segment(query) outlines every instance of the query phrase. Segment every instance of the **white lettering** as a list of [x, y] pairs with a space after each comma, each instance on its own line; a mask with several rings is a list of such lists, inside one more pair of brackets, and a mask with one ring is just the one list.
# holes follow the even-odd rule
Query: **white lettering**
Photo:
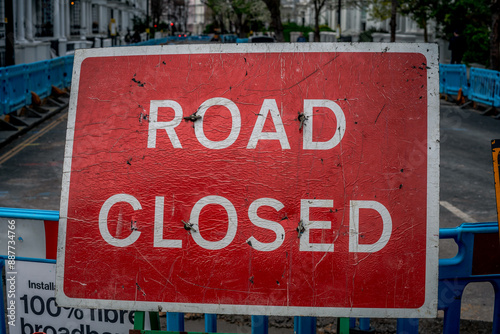
[[107, 219], [110, 210], [113, 205], [120, 202], [124, 202], [130, 204], [134, 210], [138, 210], [142, 209], [142, 208], [138, 200], [134, 197], [130, 195], [126, 194], [117, 194], [112, 196], [106, 200], [101, 208], [99, 215], [99, 229], [102, 236], [104, 240], [108, 243], [113, 246], [120, 247], [125, 247], [130, 245], [134, 243], [140, 236], [140, 232], [134, 229], [127, 238], [121, 239], [114, 238], [109, 232]]
[[[225, 198], [220, 196], [206, 196], [198, 201], [193, 207], [190, 218], [190, 222], [195, 228], [198, 231], [190, 234], [195, 242], [200, 246], [206, 249], [213, 250], [218, 250], [224, 248], [230, 244], [236, 235], [237, 229], [237, 215], [236, 210], [231, 202]], [[226, 234], [220, 241], [209, 241], [203, 238], [199, 226], [199, 217], [202, 210], [205, 206], [211, 204], [221, 205], [226, 211], [228, 215], [228, 226]]]
[[334, 252], [334, 244], [310, 243], [309, 232], [312, 229], [331, 229], [331, 221], [309, 221], [309, 208], [333, 208], [333, 200], [301, 199], [301, 206], [300, 217], [303, 225], [305, 229], [300, 238], [300, 251]]
[[[174, 128], [178, 126], [181, 123], [183, 115], [182, 107], [176, 101], [170, 100], [152, 100], [150, 103], [149, 128], [148, 131], [148, 141], [147, 148], [156, 148], [156, 138], [157, 130], [164, 128], [174, 148], [183, 148], [176, 133]], [[161, 107], [172, 108], [175, 113], [173, 120], [166, 122], [158, 122], [158, 109]]]
[[[290, 149], [290, 147], [282, 120], [279, 113], [278, 107], [274, 99], [265, 99], [263, 103], [258, 116], [247, 146], [247, 149], [255, 149], [259, 140], [279, 140], [281, 145], [282, 149]], [[262, 132], [267, 116], [270, 111], [271, 117], [275, 126], [276, 132]]]
[[[235, 103], [228, 99], [218, 97], [220, 98], [213, 98], [206, 101], [199, 107], [197, 114], [198, 116], [202, 116], [202, 118], [194, 123], [195, 135], [200, 143], [207, 148], [212, 149], [223, 149], [228, 147], [234, 143], [238, 137], [241, 127], [241, 116], [238, 108]], [[205, 135], [203, 128], [203, 117], [206, 111], [211, 107], [216, 105], [223, 106], [227, 108], [230, 111], [232, 120], [232, 126], [230, 134], [226, 139], [219, 141], [213, 141], [208, 139]]]
[[[390, 238], [392, 233], [392, 220], [389, 211], [381, 203], [374, 201], [352, 200], [350, 203], [350, 222], [349, 245], [349, 252], [360, 252], [373, 253], [379, 251], [386, 245]], [[383, 228], [381, 236], [378, 241], [372, 244], [359, 244], [359, 209], [371, 209], [377, 211], [382, 218], [383, 224]]]
[[260, 218], [257, 214], [258, 209], [262, 206], [269, 206], [276, 210], [276, 211], [280, 211], [284, 206], [281, 202], [275, 199], [269, 198], [262, 198], [258, 199], [251, 203], [248, 210], [248, 215], [251, 222], [258, 227], [264, 228], [273, 231], [275, 234], [275, 240], [270, 243], [264, 243], [259, 241], [252, 236], [247, 240], [250, 241], [252, 247], [260, 251], [272, 251], [280, 247], [284, 240], [285, 233], [284, 229], [282, 225], [276, 222]]
[[154, 231], [154, 247], [173, 248], [182, 248], [182, 240], [167, 239], [163, 239], [164, 210], [164, 197], [157, 196], [155, 200], [155, 208]]
[[[308, 120], [303, 129], [303, 149], [320, 150], [327, 150], [333, 148], [339, 144], [343, 137], [346, 130], [346, 123], [345, 116], [339, 105], [332, 101], [328, 100], [304, 100], [304, 114]], [[335, 115], [337, 123], [334, 135], [327, 142], [313, 142], [313, 107], [324, 107], [330, 109]]]

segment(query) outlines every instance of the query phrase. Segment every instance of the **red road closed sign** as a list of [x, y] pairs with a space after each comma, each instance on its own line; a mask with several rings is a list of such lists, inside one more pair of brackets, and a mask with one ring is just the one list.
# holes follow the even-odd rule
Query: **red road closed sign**
[[437, 313], [439, 116], [437, 46], [425, 44], [304, 44], [197, 45], [77, 50], [75, 57], [63, 181], [57, 279], [57, 303], [64, 306], [190, 312], [320, 316], [431, 317]]

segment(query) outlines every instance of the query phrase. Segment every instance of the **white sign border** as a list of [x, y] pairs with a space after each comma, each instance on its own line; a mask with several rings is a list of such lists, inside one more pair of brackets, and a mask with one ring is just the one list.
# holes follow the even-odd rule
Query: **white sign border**
[[[438, 284], [439, 213], [439, 93], [438, 50], [437, 44], [413, 43], [300, 43], [263, 44], [200, 44], [135, 47], [123, 47], [76, 50], [74, 61], [63, 171], [60, 211], [58, 250], [56, 273], [56, 299], [58, 304], [66, 307], [89, 308], [101, 308], [146, 311], [158, 311], [196, 313], [233, 314], [292, 316], [405, 318], [432, 318], [437, 316]], [[427, 150], [427, 223], [426, 268], [426, 284], [425, 301], [420, 308], [412, 309], [384, 308], [298, 307], [247, 305], [209, 304], [167, 303], [71, 298], [66, 296], [63, 289], [64, 279], [65, 252], [70, 176], [80, 70], [82, 62], [87, 58], [100, 57], [164, 55], [179, 54], [281, 53], [317, 53], [319, 52], [355, 52], [420, 53], [426, 58], [427, 74], [428, 127]]]

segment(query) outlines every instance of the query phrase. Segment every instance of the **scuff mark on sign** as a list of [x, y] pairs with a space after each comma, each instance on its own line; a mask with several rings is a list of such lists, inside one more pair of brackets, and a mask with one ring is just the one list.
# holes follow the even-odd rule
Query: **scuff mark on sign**
[[306, 230], [302, 220], [300, 220], [298, 224], [298, 226], [296, 230], [297, 230], [298, 234], [298, 238], [300, 238], [305, 231]]
[[385, 103], [382, 108], [378, 114], [376, 118], [375, 123], [376, 124], [380, 115], [384, 109], [386, 105]]
[[143, 86], [147, 83], [144, 83], [135, 79], [136, 75], [135, 73], [133, 77], [131, 80], [136, 83], [137, 83], [139, 87], [145, 87]]
[[142, 289], [136, 281], [136, 286], [137, 290], [141, 292], [143, 295], [144, 296], [146, 296], [146, 293]]

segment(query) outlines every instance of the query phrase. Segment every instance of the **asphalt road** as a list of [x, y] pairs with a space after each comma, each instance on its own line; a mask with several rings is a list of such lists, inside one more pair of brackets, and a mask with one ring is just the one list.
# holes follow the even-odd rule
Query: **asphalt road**
[[[441, 119], [440, 206], [440, 228], [455, 227], [464, 222], [476, 222], [497, 221], [490, 140], [500, 138], [500, 121], [487, 116], [483, 116], [473, 109], [462, 109], [451, 103], [441, 101]], [[0, 149], [0, 206], [7, 207], [59, 210], [59, 206], [66, 128], [67, 112], [63, 112], [4, 147]], [[493, 288], [487, 284], [467, 287], [463, 302], [462, 318], [491, 321], [493, 312]], [[440, 257], [452, 257], [457, 249], [452, 241], [440, 242]]]

